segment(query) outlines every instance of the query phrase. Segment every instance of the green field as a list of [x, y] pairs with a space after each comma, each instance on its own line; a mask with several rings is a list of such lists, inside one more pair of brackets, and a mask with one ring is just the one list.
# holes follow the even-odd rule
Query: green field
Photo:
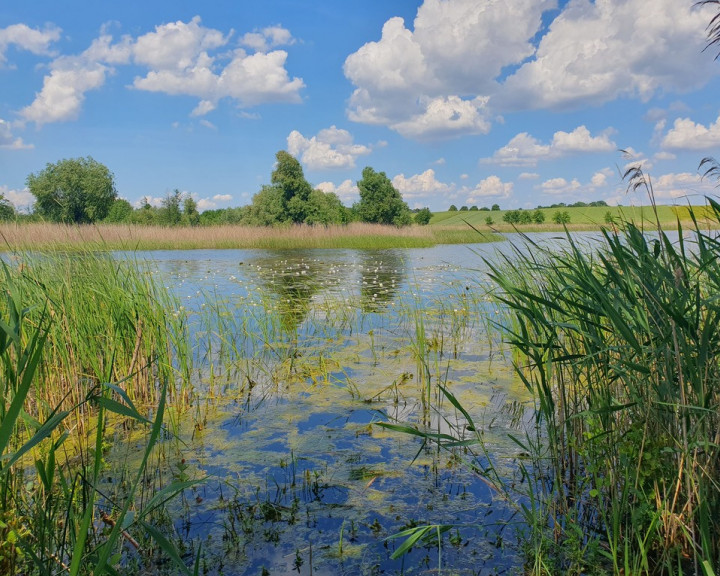
[[[616, 221], [632, 221], [639, 225], [643, 223], [653, 225], [655, 221], [653, 210], [651, 206], [634, 207], [620, 206], [610, 207], [575, 207], [547, 208], [541, 209], [545, 216], [545, 221], [542, 225], [534, 224], [517, 225], [518, 229], [528, 230], [557, 229], [562, 227], [553, 222], [553, 215], [559, 211], [568, 213], [570, 217], [570, 229], [594, 229], [606, 225], [606, 215], [608, 211]], [[453, 226], [464, 226], [469, 224], [480, 229], [487, 228], [486, 218], [491, 217], [493, 221], [492, 228], [512, 229], [513, 226], [503, 221], [503, 216], [509, 211], [448, 211], [435, 213], [431, 220], [430, 225]], [[676, 225], [678, 216], [683, 221], [689, 221], [689, 214], [688, 207], [668, 206], [657, 206], [658, 217], [663, 227], [670, 227]], [[692, 207], [697, 217], [704, 214], [705, 207]]]

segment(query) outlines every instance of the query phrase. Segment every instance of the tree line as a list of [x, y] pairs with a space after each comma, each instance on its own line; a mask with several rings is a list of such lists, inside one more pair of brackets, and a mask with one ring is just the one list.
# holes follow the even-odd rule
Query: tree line
[[193, 197], [176, 189], [164, 197], [158, 206], [153, 206], [147, 197], [142, 200], [140, 206], [134, 207], [126, 200], [118, 196], [113, 173], [107, 167], [90, 157], [62, 160], [28, 176], [26, 183], [35, 200], [31, 215], [18, 215], [11, 203], [0, 193], [0, 220], [24, 219], [79, 224], [102, 222], [170, 226], [193, 226], [227, 224], [262, 226], [301, 224], [316, 225], [340, 225], [355, 221], [400, 226], [413, 224], [428, 224], [432, 215], [429, 208], [412, 211], [384, 172], [377, 172], [371, 167], [366, 167], [357, 183], [360, 199], [350, 207], [346, 207], [335, 193], [314, 189], [306, 179], [299, 161], [286, 151], [282, 150], [276, 153], [277, 164], [271, 174], [270, 184], [263, 186], [248, 205], [242, 207], [200, 211]]

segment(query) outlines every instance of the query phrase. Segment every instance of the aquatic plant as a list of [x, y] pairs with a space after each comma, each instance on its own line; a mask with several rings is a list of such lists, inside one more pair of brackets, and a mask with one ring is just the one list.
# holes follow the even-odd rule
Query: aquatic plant
[[[720, 240], [696, 220], [689, 231], [677, 222], [677, 240], [659, 226], [650, 232], [628, 222], [621, 223], [618, 230], [604, 230], [600, 246], [579, 246], [568, 233], [566, 250], [549, 249], [528, 240], [531, 250], [519, 250], [505, 266], [493, 264], [493, 277], [501, 291], [500, 299], [510, 310], [513, 321], [505, 326], [509, 343], [519, 352], [516, 370], [534, 396], [534, 426], [514, 439], [531, 460], [519, 463], [526, 497], [523, 507], [529, 526], [527, 536], [530, 569], [535, 574], [581, 573], [600, 568], [616, 573], [716, 574], [720, 566], [720, 307], [717, 297], [720, 286]], [[637, 167], [629, 172], [630, 186], [646, 188], [653, 199], [651, 183]], [[720, 203], [707, 199], [715, 227], [720, 221]]]

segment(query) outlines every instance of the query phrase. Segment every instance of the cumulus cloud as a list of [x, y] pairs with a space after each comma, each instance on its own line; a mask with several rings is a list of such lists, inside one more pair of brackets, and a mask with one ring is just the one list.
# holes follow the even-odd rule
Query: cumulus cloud
[[[251, 53], [239, 48], [227, 50], [232, 34], [203, 26], [200, 18], [196, 16], [188, 22], [179, 21], [156, 26], [154, 31], [133, 38], [126, 35], [116, 41], [103, 29], [88, 49], [78, 55], [59, 57], [50, 64], [50, 73], [44, 78], [43, 87], [32, 103], [20, 112], [23, 118], [40, 126], [45, 123], [72, 120], [78, 117], [87, 92], [103, 87], [108, 75], [114, 72], [116, 66], [134, 64], [149, 69], [145, 75], [135, 77], [132, 85], [135, 89], [174, 95], [187, 95], [196, 97], [200, 100], [191, 113], [192, 116], [203, 116], [215, 109], [222, 98], [232, 99], [241, 108], [268, 102], [299, 102], [304, 82], [299, 78], [290, 78], [285, 66], [288, 53], [281, 50]], [[265, 29], [268, 46], [293, 43], [289, 32], [279, 27]], [[225, 52], [220, 55], [213, 53], [224, 48]]]
[[[658, 0], [649, 7], [646, 0], [572, 0], [564, 4], [546, 27], [543, 23], [545, 12], [559, 8], [557, 0], [508, 0], [504, 2], [479, 2], [475, 0], [424, 0], [411, 26], [398, 16], [385, 22], [378, 40], [368, 42], [346, 58], [343, 71], [354, 86], [346, 112], [352, 121], [385, 125], [409, 138], [432, 138], [474, 133], [487, 133], [491, 119], [501, 120], [500, 112], [521, 109], [556, 108], [604, 103], [624, 96], [646, 100], [658, 92], [686, 91], [702, 85], [715, 73], [711, 54], [701, 54], [705, 40], [705, 26], [712, 12], [711, 8], [695, 9], [692, 2]], [[457, 123], [458, 115], [438, 113], [430, 107], [447, 107], [449, 103], [477, 103], [479, 98], [483, 106], [475, 106], [480, 121]]]
[[693, 3], [674, 0], [657, 0], [649, 4], [644, 0], [608, 0], [601, 2], [576, 0], [568, 3], [550, 25], [548, 31], [542, 38], [533, 59], [520, 67], [504, 84], [498, 103], [517, 108], [554, 108], [606, 102], [622, 96], [636, 97], [645, 100], [660, 90], [685, 91], [704, 84], [713, 72], [711, 54], [701, 55], [705, 41], [705, 27], [713, 10], [693, 8]]
[[298, 130], [294, 130], [287, 136], [288, 152], [299, 159], [309, 169], [316, 170], [353, 168], [357, 157], [370, 154], [373, 149], [369, 146], [354, 144], [353, 137], [347, 130], [339, 129], [334, 125], [329, 128], [320, 130], [317, 135], [307, 139]]
[[491, 126], [486, 117], [484, 110], [487, 103], [487, 97], [478, 97], [472, 100], [464, 100], [457, 96], [450, 96], [432, 99], [421, 103], [422, 112], [404, 121], [391, 124], [390, 127], [405, 137], [416, 139], [436, 139], [468, 134], [485, 134], [489, 132]]
[[608, 131], [594, 138], [583, 124], [571, 132], [557, 131], [549, 144], [543, 144], [532, 136], [525, 132], [519, 134], [512, 138], [508, 144], [495, 152], [491, 158], [482, 159], [483, 163], [495, 163], [505, 166], [535, 166], [538, 161], [561, 158], [568, 155], [579, 153], [588, 153], [607, 152], [616, 150], [616, 144], [609, 139]]
[[281, 26], [274, 26], [272, 27], [267, 27], [261, 30], [250, 33], [246, 33], [241, 40], [241, 44], [253, 49], [258, 52], [266, 52], [273, 48], [280, 46], [286, 46], [293, 45], [295, 41], [290, 32]]
[[226, 194], [217, 194], [209, 198], [204, 198], [196, 199], [198, 211], [202, 212], [206, 210], [217, 208], [218, 204], [225, 204], [229, 202], [233, 199], [232, 195]]
[[61, 29], [54, 26], [48, 26], [43, 30], [35, 29], [31, 28], [24, 24], [14, 24], [0, 30], [0, 68], [7, 62], [6, 51], [10, 46], [39, 55], [52, 55], [50, 45], [60, 39]]
[[426, 0], [419, 8], [411, 31], [402, 18], [392, 18], [384, 24], [380, 40], [367, 43], [345, 60], [344, 73], [356, 87], [349, 101], [348, 116], [354, 121], [386, 125], [410, 138], [446, 136], [470, 133], [486, 133], [490, 127], [484, 109], [487, 95], [496, 88], [496, 80], [505, 66], [516, 64], [531, 56], [534, 50], [531, 40], [540, 28], [542, 12], [554, 6], [555, 0], [515, 0], [511, 2], [478, 2], [474, 0]]
[[10, 189], [8, 186], [0, 185], [0, 196], [3, 196], [13, 204], [17, 210], [28, 209], [35, 203], [35, 197], [30, 193], [29, 189], [25, 188], [20, 190], [14, 189]]
[[656, 178], [652, 181], [655, 198], [659, 200], [674, 200], [701, 195], [701, 196], [716, 194], [717, 192], [714, 182], [702, 178], [700, 175], [691, 173], [668, 173]]
[[317, 184], [315, 188], [327, 193], [335, 193], [345, 205], [351, 204], [359, 199], [359, 190], [356, 184], [352, 180], [348, 179], [336, 186], [334, 183], [328, 181]]
[[0, 118], [0, 149], [30, 149], [34, 147], [24, 143], [22, 139], [13, 135], [11, 124]]
[[422, 173], [414, 175], [406, 178], [404, 174], [398, 174], [392, 180], [392, 184], [402, 195], [405, 200], [413, 200], [421, 198], [430, 198], [439, 195], [445, 195], [453, 191], [455, 187], [437, 180], [433, 169], [429, 169]]
[[514, 184], [503, 182], [497, 175], [491, 175], [478, 183], [476, 187], [468, 192], [467, 201], [470, 204], [480, 203], [483, 200], [489, 198], [501, 199], [510, 197], [513, 191]]
[[662, 146], [667, 149], [684, 150], [700, 150], [716, 148], [720, 145], [720, 115], [715, 122], [707, 126], [693, 122], [690, 118], [682, 118], [676, 119], [672, 127], [665, 136], [662, 141]]
[[564, 196], [569, 200], [578, 200], [581, 193], [583, 198], [590, 200], [596, 200], [599, 194], [605, 195], [609, 190], [615, 191], [608, 179], [613, 175], [613, 171], [609, 168], [605, 168], [596, 172], [591, 176], [590, 181], [586, 183], [581, 183], [576, 177], [571, 180], [561, 177], [551, 178], [534, 187], [546, 195], [557, 196]]

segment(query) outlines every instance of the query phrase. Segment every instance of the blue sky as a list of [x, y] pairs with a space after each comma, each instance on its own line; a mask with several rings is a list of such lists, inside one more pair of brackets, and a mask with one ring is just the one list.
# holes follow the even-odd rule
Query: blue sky
[[719, 62], [714, 51], [705, 51], [705, 27], [715, 12], [693, 7], [694, 0], [424, 0], [263, 1], [169, 2], [30, 1], [0, 3], [0, 193], [22, 209], [33, 201], [24, 184], [28, 175], [64, 158], [91, 156], [113, 170], [119, 195], [136, 205], [144, 196], [156, 203], [175, 188], [193, 195], [202, 209], [245, 205], [270, 178], [276, 151], [286, 149], [299, 159], [312, 185], [338, 194], [347, 206], [357, 199], [356, 183], [365, 165], [386, 173], [411, 206], [445, 210], [450, 204], [526, 208], [559, 202], [605, 200], [613, 205], [646, 202], [642, 197], [628, 195], [619, 175], [629, 163], [640, 163], [651, 176], [660, 203], [702, 202], [702, 195], [716, 193], [715, 183], [700, 179], [696, 169], [701, 158], [720, 154]]

